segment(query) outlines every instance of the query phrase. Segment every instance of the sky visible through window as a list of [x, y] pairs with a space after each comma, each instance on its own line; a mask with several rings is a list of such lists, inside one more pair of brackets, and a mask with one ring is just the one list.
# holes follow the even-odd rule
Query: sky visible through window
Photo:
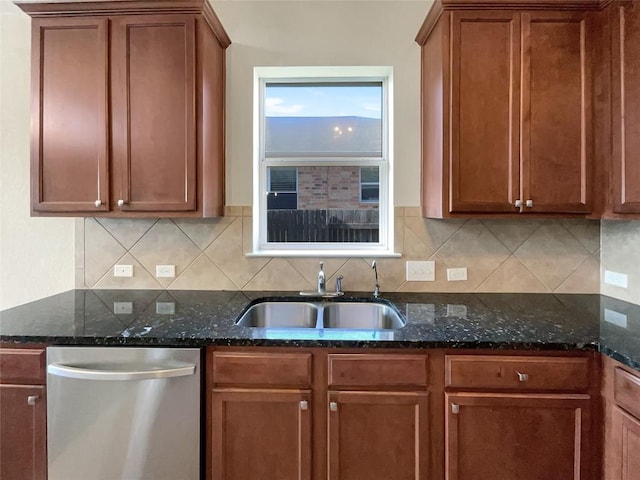
[[332, 85], [326, 84], [298, 84], [294, 85], [272, 84], [267, 85], [265, 97], [265, 117], [345, 117], [349, 116], [381, 119], [382, 109], [382, 85], [370, 83], [346, 85], [342, 84]]

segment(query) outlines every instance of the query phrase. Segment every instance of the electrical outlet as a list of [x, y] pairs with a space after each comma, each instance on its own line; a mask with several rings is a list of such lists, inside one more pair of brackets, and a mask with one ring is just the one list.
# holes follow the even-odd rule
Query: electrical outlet
[[626, 274], [616, 272], [607, 270], [605, 270], [604, 275], [604, 282], [609, 285], [616, 286], [622, 288], [627, 288], [628, 284], [628, 278]]
[[175, 265], [156, 265], [156, 277], [159, 278], [174, 278], [175, 276]]
[[114, 268], [114, 277], [132, 277], [134, 276], [133, 271], [133, 265], [115, 265]]
[[133, 312], [133, 303], [131, 302], [114, 302], [113, 307], [114, 314], [132, 314]]
[[406, 281], [435, 281], [435, 261], [406, 261]]
[[467, 267], [462, 267], [460, 268], [447, 268], [447, 281], [467, 281]]

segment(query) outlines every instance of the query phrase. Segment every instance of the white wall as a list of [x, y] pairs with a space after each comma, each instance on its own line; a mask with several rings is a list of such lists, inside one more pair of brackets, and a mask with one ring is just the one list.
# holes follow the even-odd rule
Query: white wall
[[431, 1], [377, 1], [253, 1], [219, 0], [212, 3], [232, 41], [227, 53], [227, 157], [227, 205], [250, 205], [252, 201], [252, 118], [253, 66], [317, 66], [336, 65], [343, 66], [378, 65], [394, 67], [395, 99], [395, 206], [419, 206], [420, 113], [419, 109], [420, 89], [420, 48], [413, 40], [430, 7]]
[[8, 0], [0, 0], [0, 309], [8, 308], [69, 289], [74, 287], [74, 219], [29, 218], [29, 167], [30, 43], [30, 18]]

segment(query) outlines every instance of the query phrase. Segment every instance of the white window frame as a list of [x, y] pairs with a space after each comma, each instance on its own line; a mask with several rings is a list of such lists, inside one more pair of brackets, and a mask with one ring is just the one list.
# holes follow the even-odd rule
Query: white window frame
[[[254, 67], [253, 154], [253, 252], [248, 255], [261, 256], [275, 256], [372, 257], [401, 256], [394, 252], [393, 155], [393, 67]], [[371, 157], [343, 157], [329, 156], [323, 157], [267, 158], [265, 154], [264, 96], [267, 83], [317, 83], [382, 82], [382, 154], [381, 158]], [[267, 242], [267, 166], [293, 166], [300, 167], [301, 165], [318, 166], [379, 166], [379, 243], [317, 242], [293, 242], [287, 243]]]

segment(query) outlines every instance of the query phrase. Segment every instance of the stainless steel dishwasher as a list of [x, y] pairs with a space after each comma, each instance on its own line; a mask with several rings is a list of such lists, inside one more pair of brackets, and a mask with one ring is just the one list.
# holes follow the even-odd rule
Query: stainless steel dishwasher
[[100, 347], [48, 347], [47, 352], [47, 406], [48, 480], [198, 480], [200, 476], [200, 349]]

